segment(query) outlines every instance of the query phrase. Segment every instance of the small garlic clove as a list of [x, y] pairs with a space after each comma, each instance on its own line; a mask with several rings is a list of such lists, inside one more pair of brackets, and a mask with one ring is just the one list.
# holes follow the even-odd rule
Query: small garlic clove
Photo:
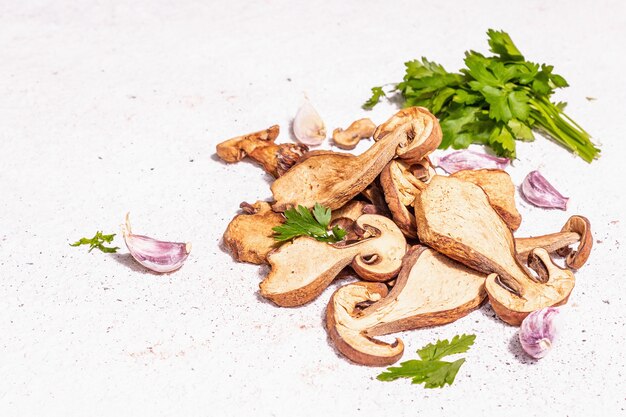
[[128, 250], [135, 260], [143, 266], [153, 271], [161, 273], [171, 272], [180, 268], [188, 256], [191, 250], [191, 243], [167, 242], [158, 240], [142, 235], [136, 235], [132, 233], [129, 218], [129, 213], [126, 216], [126, 224], [122, 227], [122, 231]]
[[551, 349], [557, 335], [557, 327], [555, 324], [555, 319], [559, 312], [558, 308], [548, 307], [530, 313], [523, 321], [520, 327], [519, 334], [519, 340], [525, 352], [534, 358], [538, 359], [544, 357]]
[[326, 137], [326, 126], [318, 113], [307, 99], [299, 109], [293, 121], [293, 131], [298, 141], [306, 145], [314, 146], [319, 145], [323, 142]]
[[563, 196], [537, 171], [532, 171], [525, 178], [520, 188], [522, 196], [530, 203], [538, 207], [547, 208], [557, 208], [565, 211], [567, 209], [567, 205], [569, 198]]
[[471, 169], [471, 170], [487, 168], [488, 169], [505, 169], [511, 161], [507, 158], [499, 157], [469, 150], [463, 150], [461, 151], [456, 151], [439, 158], [435, 165], [445, 170], [447, 173], [452, 174], [461, 170]]

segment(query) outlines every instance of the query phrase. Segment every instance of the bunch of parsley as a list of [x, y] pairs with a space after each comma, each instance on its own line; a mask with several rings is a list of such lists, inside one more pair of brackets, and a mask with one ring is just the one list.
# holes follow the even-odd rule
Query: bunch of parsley
[[[488, 145], [497, 155], [514, 158], [516, 154], [515, 140], [528, 141], [534, 140], [532, 129], [543, 131], [559, 143], [588, 162], [598, 157], [600, 150], [591, 142], [590, 135], [563, 112], [566, 103], [553, 103], [550, 98], [556, 89], [568, 86], [567, 80], [553, 72], [553, 66], [526, 61], [507, 33], [490, 29], [487, 33], [491, 52], [495, 56], [486, 56], [474, 51], [465, 52], [465, 67], [458, 73], [449, 73], [440, 65], [423, 58], [405, 63], [406, 71], [403, 81], [395, 86], [394, 94], [401, 94], [405, 107], [422, 106], [427, 108], [440, 119], [443, 135], [443, 139], [440, 148], [445, 149], [451, 146], [455, 149], [467, 148], [472, 143]], [[371, 97], [363, 107], [370, 110], [385, 94], [382, 87], [373, 87]]]

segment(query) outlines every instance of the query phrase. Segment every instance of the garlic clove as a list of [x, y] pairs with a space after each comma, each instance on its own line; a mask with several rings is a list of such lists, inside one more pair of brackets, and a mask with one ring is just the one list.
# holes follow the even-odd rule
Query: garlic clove
[[321, 144], [326, 137], [326, 128], [324, 123], [319, 114], [307, 99], [299, 109], [293, 121], [293, 131], [298, 141], [306, 145], [315, 146]]
[[136, 235], [132, 233], [129, 218], [129, 214], [126, 214], [126, 224], [122, 228], [122, 232], [125, 242], [130, 253], [136, 261], [145, 267], [155, 272], [164, 273], [175, 271], [181, 267], [191, 251], [191, 243], [167, 242], [158, 240], [142, 235]]
[[536, 359], [543, 358], [550, 350], [557, 336], [557, 327], [555, 324], [555, 319], [559, 312], [558, 308], [548, 307], [530, 313], [523, 321], [520, 327], [519, 334], [519, 340], [525, 352]]
[[507, 158], [500, 157], [468, 150], [464, 150], [460, 151], [456, 151], [439, 158], [435, 161], [435, 165], [441, 168], [451, 175], [457, 171], [470, 169], [471, 170], [487, 168], [485, 169], [505, 169], [511, 161]]
[[521, 194], [527, 201], [535, 206], [545, 208], [557, 208], [565, 211], [567, 209], [567, 205], [569, 198], [563, 196], [537, 171], [532, 171], [525, 178], [520, 188]]

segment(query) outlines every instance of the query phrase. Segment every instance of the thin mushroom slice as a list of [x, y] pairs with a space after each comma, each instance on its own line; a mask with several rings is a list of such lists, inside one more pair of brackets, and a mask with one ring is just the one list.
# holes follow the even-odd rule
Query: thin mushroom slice
[[450, 176], [468, 181], [481, 187], [485, 192], [489, 198], [490, 203], [495, 210], [504, 220], [511, 230], [516, 231], [521, 224], [522, 218], [515, 205], [515, 187], [508, 173], [499, 169], [481, 169], [477, 170], [464, 170], [458, 171]]
[[386, 128], [381, 130], [377, 141], [365, 152], [358, 156], [343, 153], [327, 152], [310, 155], [302, 160], [272, 184], [271, 189], [275, 200], [274, 211], [283, 211], [298, 204], [311, 208], [316, 202], [334, 210], [342, 206], [366, 188], [379, 174], [387, 163], [397, 155], [401, 157], [409, 152], [411, 156], [421, 155], [420, 159], [437, 148], [441, 140], [441, 130], [436, 118], [426, 110], [409, 108], [400, 111], [385, 124]]
[[325, 243], [306, 236], [299, 237], [270, 253], [268, 259], [271, 269], [267, 276], [260, 284], [260, 292], [262, 296], [269, 299], [279, 306], [290, 307], [304, 305], [319, 296], [333, 280], [349, 264], [361, 278], [373, 281], [385, 281], [394, 277], [399, 271], [403, 257], [407, 249], [406, 240], [393, 221], [380, 215], [366, 214], [358, 218], [354, 224], [361, 230], [362, 240], [355, 242], [341, 242], [334, 244]]
[[374, 139], [378, 141], [382, 140], [388, 136], [400, 133], [407, 136], [409, 140], [401, 143], [397, 150], [396, 155], [410, 164], [417, 163], [437, 149], [442, 139], [442, 132], [437, 118], [425, 108], [421, 107], [410, 107], [401, 110], [388, 120], [377, 128], [374, 134]]
[[[478, 307], [486, 297], [484, 285], [485, 276], [466, 267], [431, 249], [419, 245], [411, 248], [407, 253], [403, 261], [402, 268], [391, 291], [387, 294], [386, 288], [368, 283], [359, 283], [349, 284], [337, 290], [330, 300], [326, 314], [327, 329], [334, 344], [343, 355], [356, 363], [372, 366], [383, 366], [392, 364], [401, 357], [403, 350], [403, 342], [397, 338], [391, 345], [378, 340], [373, 337], [413, 329], [450, 323], [466, 315]], [[363, 309], [358, 309], [359, 305], [374, 303]]]
[[335, 145], [340, 148], [346, 150], [351, 150], [355, 148], [360, 140], [372, 137], [374, 132], [376, 129], [376, 125], [368, 118], [363, 118], [354, 122], [346, 129], [338, 128], [333, 131], [333, 140]]
[[436, 176], [415, 200], [415, 212], [419, 238], [424, 243], [471, 268], [486, 274], [496, 274], [500, 286], [518, 297], [527, 301], [538, 308], [561, 304], [566, 301], [572, 288], [545, 285], [537, 281], [516, 257], [515, 245], [512, 233], [504, 221], [491, 206], [488, 198], [483, 189], [476, 185], [453, 177]]
[[525, 317], [532, 312], [548, 306], [558, 306], [566, 303], [575, 283], [574, 274], [569, 270], [559, 268], [553, 263], [547, 251], [542, 248], [535, 248], [529, 255], [529, 265], [539, 274], [538, 282], [534, 282], [530, 285], [526, 285], [524, 295], [520, 296], [513, 293], [500, 284], [498, 274], [494, 273], [489, 275], [486, 280], [485, 285], [491, 305], [496, 313], [503, 321], [515, 326], [519, 326]]
[[273, 228], [283, 223], [284, 219], [281, 214], [273, 212], [269, 203], [262, 201], [258, 201], [252, 205], [244, 202], [240, 206], [244, 212], [234, 217], [227, 227], [223, 237], [224, 244], [229, 250], [234, 259], [241, 262], [247, 262], [255, 264], [262, 264], [267, 263], [267, 256], [270, 251], [276, 248], [277, 241], [273, 238], [274, 234]]
[[295, 164], [308, 150], [307, 145], [289, 143], [281, 144], [275, 144], [274, 141], [278, 137], [280, 129], [278, 125], [273, 125], [268, 129], [236, 137], [222, 142], [216, 146], [217, 155], [226, 162], [230, 163], [234, 163], [248, 157], [260, 164], [264, 170], [273, 176], [278, 177], [282, 175]]
[[[561, 256], [566, 256], [565, 263], [570, 269], [579, 269], [584, 265], [590, 254], [593, 244], [590, 222], [585, 216], [575, 215], [570, 217], [562, 228], [560, 232], [540, 236], [515, 239], [517, 254], [520, 259], [526, 259], [532, 250], [536, 248], [544, 248], [550, 253], [555, 253]], [[578, 248], [575, 250], [570, 247], [578, 243]]]

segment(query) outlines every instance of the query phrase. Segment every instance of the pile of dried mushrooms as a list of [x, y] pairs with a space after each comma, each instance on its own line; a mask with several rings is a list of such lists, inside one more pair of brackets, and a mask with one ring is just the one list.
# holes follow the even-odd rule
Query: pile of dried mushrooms
[[[353, 362], [371, 366], [385, 366], [396, 362], [403, 355], [403, 342], [397, 338], [392, 344], [381, 341], [376, 336], [453, 322], [477, 308], [488, 298], [495, 312], [506, 323], [516, 326], [532, 311], [566, 303], [575, 283], [573, 272], [585, 263], [593, 246], [589, 221], [583, 216], [572, 216], [559, 232], [528, 238], [514, 238], [514, 232], [520, 226], [521, 216], [515, 206], [515, 187], [506, 171], [495, 169], [465, 170], [446, 176], [436, 174], [428, 156], [440, 145], [442, 134], [438, 121], [426, 108], [412, 107], [400, 111], [373, 131], [374, 144], [359, 156], [331, 151], [311, 151], [304, 145], [273, 143], [279, 132], [278, 126], [225, 141], [217, 146], [217, 154], [226, 162], [236, 162], [247, 156], [256, 161], [276, 179], [271, 186], [274, 201], [240, 205], [243, 211], [232, 220], [225, 231], [223, 241], [235, 260], [270, 265], [270, 271], [260, 285], [260, 294], [280, 307], [294, 307], [303, 305], [317, 298], [335, 278], [349, 269], [362, 280], [342, 286], [332, 296], [326, 309], [326, 328], [337, 350]], [[305, 235], [278, 246], [272, 228], [284, 222], [283, 211], [297, 205], [312, 207], [316, 202], [332, 209], [332, 225], [339, 224], [349, 232], [339, 243], [321, 242]], [[565, 269], [556, 265], [551, 258], [556, 255], [565, 257]], [[341, 148], [353, 148], [364, 135], [355, 134], [352, 142]], [[374, 125], [360, 120], [361, 125]]]

